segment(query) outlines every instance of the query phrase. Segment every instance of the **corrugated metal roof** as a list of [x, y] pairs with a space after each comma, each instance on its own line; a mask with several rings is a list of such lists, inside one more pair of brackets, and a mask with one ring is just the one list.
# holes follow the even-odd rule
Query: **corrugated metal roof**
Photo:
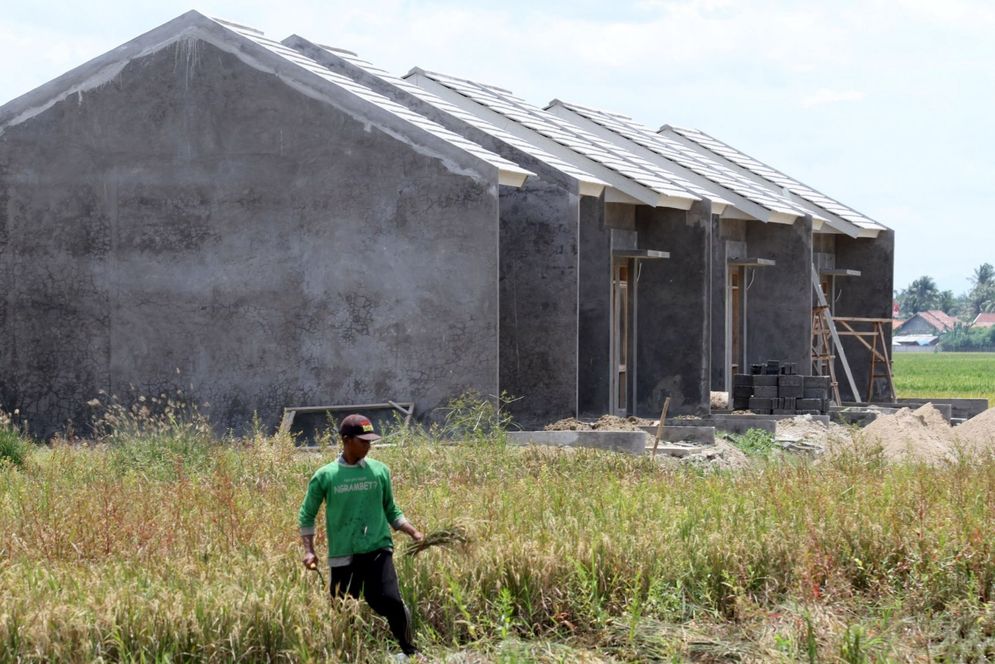
[[332, 72], [325, 67], [276, 41], [267, 38], [260, 31], [219, 19], [213, 19], [219, 24], [231, 31], [265, 48], [277, 56], [291, 62], [313, 74], [365, 101], [404, 120], [412, 125], [469, 153], [505, 172], [526, 176], [535, 174], [446, 129], [440, 125], [373, 91], [342, 75]]
[[667, 125], [661, 131], [671, 130], [710, 151], [770, 182], [791, 192], [817, 206], [861, 228], [871, 230], [885, 230], [884, 226], [847, 206], [821, 193], [713, 137], [700, 130], [676, 127]]
[[715, 184], [744, 198], [770, 211], [801, 217], [808, 213], [783, 197], [761, 186], [715, 159], [710, 158], [706, 154], [691, 149], [665, 135], [656, 133], [628, 117], [554, 99], [550, 106], [558, 104], [618, 135], [670, 161], [691, 171]]
[[606, 187], [606, 183], [587, 172], [568, 163], [532, 144], [520, 139], [488, 122], [409, 82], [384, 70], [363, 59], [353, 52], [324, 45], [316, 45], [331, 55], [337, 57], [362, 70], [372, 76], [376, 77], [432, 106], [525, 153], [561, 172], [579, 181]]
[[708, 192], [676, 175], [669, 173], [633, 154], [610, 144], [574, 125], [528, 103], [504, 89], [438, 73], [416, 69], [411, 73], [417, 73], [522, 126], [660, 195], [697, 200], [714, 197]]

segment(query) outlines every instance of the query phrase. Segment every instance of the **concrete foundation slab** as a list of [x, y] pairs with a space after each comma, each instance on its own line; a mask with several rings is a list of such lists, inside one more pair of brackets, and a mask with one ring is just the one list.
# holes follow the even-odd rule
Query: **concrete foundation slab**
[[606, 450], [631, 454], [644, 454], [649, 438], [644, 432], [620, 431], [611, 432], [589, 431], [520, 431], [506, 433], [508, 443], [519, 445], [546, 445], [564, 447], [582, 447]]
[[[664, 428], [661, 440], [669, 442], [677, 442], [682, 441], [709, 444], [713, 444], [715, 437], [715, 426], [671, 426], [667, 425]], [[654, 439], [656, 435], [657, 427], [653, 426], [640, 427]]]

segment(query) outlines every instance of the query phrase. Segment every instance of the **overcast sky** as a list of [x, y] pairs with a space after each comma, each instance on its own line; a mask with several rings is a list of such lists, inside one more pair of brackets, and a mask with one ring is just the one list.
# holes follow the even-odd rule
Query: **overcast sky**
[[279, 40], [292, 33], [351, 50], [397, 74], [417, 66], [499, 85], [538, 105], [556, 98], [623, 113], [653, 128], [666, 123], [700, 128], [896, 230], [896, 288], [925, 273], [934, 276], [941, 287], [964, 292], [972, 269], [983, 262], [995, 262], [995, 235], [987, 218], [995, 209], [995, 3], [985, 0], [836, 0], [824, 3], [714, 0], [649, 0], [627, 3], [584, 0], [488, 3], [384, 0], [296, 2], [205, 0], [198, 5], [170, 0], [6, 3], [0, 21], [0, 104], [190, 9], [249, 25]]

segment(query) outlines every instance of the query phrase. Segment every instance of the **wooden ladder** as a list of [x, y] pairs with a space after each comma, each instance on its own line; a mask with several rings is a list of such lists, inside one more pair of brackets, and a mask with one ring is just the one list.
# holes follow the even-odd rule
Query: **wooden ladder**
[[[839, 322], [843, 329], [839, 334], [843, 336], [851, 336], [857, 339], [870, 353], [870, 363], [868, 379], [867, 396], [868, 402], [873, 402], [877, 391], [887, 402], [895, 402], [895, 393], [893, 375], [889, 357], [887, 339], [884, 326], [893, 324], [891, 319], [881, 318], [868, 318], [838, 317], [834, 320]], [[871, 324], [869, 331], [855, 329], [855, 324]], [[877, 390], [877, 379], [884, 379], [885, 390], [881, 391]]]
[[813, 362], [813, 375], [830, 376], [832, 393], [835, 403], [840, 406], [841, 400], [835, 369], [835, 355], [832, 351], [831, 335], [825, 321], [828, 306], [818, 305], [813, 308], [812, 326], [813, 336], [812, 363]]
[[827, 301], [821, 287], [818, 271], [813, 263], [812, 268], [812, 283], [817, 304], [813, 307], [813, 349], [812, 356], [814, 375], [830, 375], [834, 399], [837, 405], [841, 405], [842, 401], [835, 372], [835, 360], [838, 356], [855, 401], [860, 402], [861, 398], [854, 379]]

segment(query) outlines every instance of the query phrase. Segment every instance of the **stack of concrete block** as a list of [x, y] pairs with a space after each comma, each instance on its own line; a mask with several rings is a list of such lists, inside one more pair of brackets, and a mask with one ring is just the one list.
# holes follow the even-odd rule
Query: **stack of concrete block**
[[801, 414], [824, 414], [828, 411], [829, 401], [830, 379], [824, 376], [809, 376], [797, 375], [795, 363], [783, 363], [776, 361], [769, 361], [763, 364], [752, 365], [750, 374], [735, 374], [733, 382], [732, 407], [736, 410], [749, 410], [758, 414], [790, 415]]

